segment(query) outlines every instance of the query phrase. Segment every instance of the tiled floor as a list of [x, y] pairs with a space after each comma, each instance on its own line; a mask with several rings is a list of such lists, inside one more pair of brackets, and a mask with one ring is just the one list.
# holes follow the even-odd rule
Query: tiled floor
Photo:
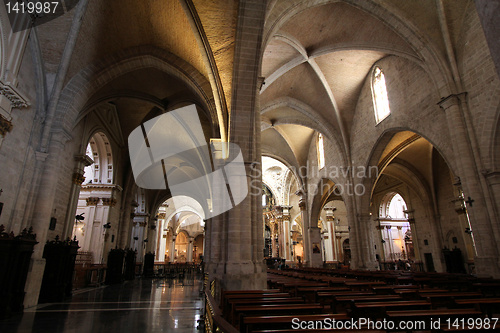
[[0, 322], [0, 332], [5, 333], [38, 332], [42, 333], [75, 332], [104, 332], [109, 333], [120, 332], [137, 332], [141, 333], [158, 332], [203, 332], [197, 330], [198, 320], [203, 313], [203, 299], [199, 293], [202, 286], [202, 280], [187, 279], [183, 280], [147, 279], [128, 281], [120, 285], [113, 285], [77, 293], [68, 302], [44, 304], [25, 310], [24, 314]]

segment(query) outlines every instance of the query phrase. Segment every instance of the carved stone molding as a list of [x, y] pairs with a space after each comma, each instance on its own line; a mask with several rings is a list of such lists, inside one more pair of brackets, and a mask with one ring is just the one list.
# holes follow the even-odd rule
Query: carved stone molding
[[115, 198], [101, 198], [103, 205], [107, 206], [111, 206], [112, 207], [116, 205], [117, 201]]
[[4, 136], [9, 132], [12, 130], [13, 126], [11, 122], [7, 119], [1, 115], [0, 116], [0, 135]]
[[28, 101], [22, 96], [12, 87], [8, 84], [6, 84], [2, 82], [0, 82], [0, 94], [6, 97], [11, 103], [12, 108], [18, 108], [27, 107], [30, 105]]
[[165, 219], [166, 217], [166, 213], [159, 213], [157, 216], [158, 219]]
[[79, 173], [74, 173], [72, 179], [73, 183], [77, 185], [82, 185], [82, 184], [85, 179], [84, 175]]
[[86, 197], [86, 202], [87, 206], [97, 205], [99, 200], [99, 197], [88, 197], [87, 199]]

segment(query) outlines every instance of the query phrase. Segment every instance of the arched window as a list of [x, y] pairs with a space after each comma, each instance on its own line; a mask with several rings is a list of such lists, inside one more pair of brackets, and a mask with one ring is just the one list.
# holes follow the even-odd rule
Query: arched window
[[386, 118], [390, 114], [390, 110], [388, 96], [386, 86], [385, 77], [380, 67], [375, 67], [373, 72], [372, 83], [372, 90], [374, 107], [375, 111], [375, 115], [377, 124]]
[[85, 180], [84, 184], [113, 184], [113, 163], [111, 147], [110, 143], [107, 137], [104, 133], [99, 132], [92, 136], [87, 147], [86, 154], [95, 162], [90, 166], [86, 167], [84, 171]]
[[319, 169], [320, 169], [324, 168], [325, 164], [324, 146], [323, 137], [323, 136], [320, 132], [318, 136], [317, 147], [318, 165]]

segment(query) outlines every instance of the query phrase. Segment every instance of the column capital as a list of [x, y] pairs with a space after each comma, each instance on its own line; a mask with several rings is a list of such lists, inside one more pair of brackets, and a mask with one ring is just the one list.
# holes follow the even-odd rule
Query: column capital
[[86, 197], [86, 202], [87, 206], [92, 206], [92, 205], [94, 206], [98, 204], [99, 198], [100, 197], [88, 197], [87, 199]]
[[116, 205], [117, 201], [115, 198], [101, 198], [103, 205], [107, 206], [111, 206], [112, 207]]
[[463, 93], [456, 94], [452, 94], [446, 97], [444, 97], [437, 103], [442, 109], [446, 111], [449, 108], [453, 106], [457, 106], [459, 105], [461, 101], [465, 101], [467, 97], [467, 92], [461, 92]]
[[73, 172], [72, 180], [75, 185], [77, 185], [81, 186], [83, 182], [85, 179], [84, 175], [80, 173], [76, 172], [74, 174]]
[[1, 136], [5, 136], [6, 134], [12, 130], [13, 126], [11, 121], [10, 121], [2, 115], [0, 113], [0, 134]]

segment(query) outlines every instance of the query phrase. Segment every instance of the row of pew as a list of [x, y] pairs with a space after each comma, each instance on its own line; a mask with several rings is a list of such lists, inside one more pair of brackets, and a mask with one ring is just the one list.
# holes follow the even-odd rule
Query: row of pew
[[[361, 332], [385, 332], [389, 331], [412, 332], [483, 331], [478, 328], [486, 322], [493, 324], [494, 317], [500, 317], [500, 297], [497, 297], [500, 284], [495, 287], [498, 281], [490, 280], [484, 281], [465, 276], [411, 274], [407, 272], [363, 272], [359, 275], [338, 270], [304, 269], [278, 270], [268, 269], [268, 289], [241, 291], [222, 291], [220, 305], [222, 317], [240, 332], [273, 332], [277, 333], [298, 332], [314, 332], [331, 331], [333, 321], [337, 322], [335, 327], [353, 328], [344, 331]], [[425, 327], [400, 329], [399, 323], [404, 322], [425, 322]], [[396, 324], [395, 329], [381, 325], [385, 320]], [[444, 285], [443, 281], [453, 282]], [[495, 327], [500, 328], [500, 323]]]

